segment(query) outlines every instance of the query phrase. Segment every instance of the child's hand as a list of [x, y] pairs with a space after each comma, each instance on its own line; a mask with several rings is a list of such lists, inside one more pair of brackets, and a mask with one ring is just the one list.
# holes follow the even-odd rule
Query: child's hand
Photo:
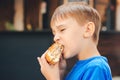
[[43, 75], [44, 75], [47, 80], [60, 80], [60, 76], [59, 67], [59, 63], [57, 63], [54, 65], [49, 65], [46, 60], [45, 58], [45, 54], [41, 55], [43, 56], [37, 58], [39, 63], [41, 67], [41, 71]]
[[65, 76], [66, 66], [67, 68], [66, 60], [62, 57], [61, 56], [59, 64], [60, 76], [61, 80], [63, 80], [64, 74]]

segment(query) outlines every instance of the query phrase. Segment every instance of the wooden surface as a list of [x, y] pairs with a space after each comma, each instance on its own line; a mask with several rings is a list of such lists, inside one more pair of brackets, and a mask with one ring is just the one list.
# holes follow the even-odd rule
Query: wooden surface
[[99, 43], [98, 48], [101, 54], [102, 55], [107, 57], [112, 71], [113, 76], [120, 76], [120, 33], [118, 32], [110, 32], [112, 33], [108, 32], [110, 33], [103, 32], [102, 34], [101, 32]]

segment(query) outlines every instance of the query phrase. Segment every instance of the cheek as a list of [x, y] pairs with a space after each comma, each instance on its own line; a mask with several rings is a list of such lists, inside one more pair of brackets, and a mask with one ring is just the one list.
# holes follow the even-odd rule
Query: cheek
[[80, 48], [81, 45], [82, 47], [81, 43], [83, 42], [81, 36], [79, 34], [79, 36], [74, 34], [73, 36], [73, 34], [70, 36], [68, 36], [64, 39], [66, 39], [65, 42], [66, 47], [68, 51], [72, 54], [77, 54], [79, 52]]
[[79, 41], [79, 37], [78, 36], [73, 33], [75, 32], [70, 32], [67, 34], [63, 35], [63, 40], [65, 45], [69, 48], [70, 48], [70, 49], [75, 47], [76, 45], [76, 43], [77, 45]]
[[77, 49], [78, 48], [76, 44], [78, 43], [72, 38], [73, 39], [68, 38], [70, 39], [66, 38], [64, 45], [65, 43], [65, 53], [64, 54], [68, 57], [70, 58], [71, 57], [75, 56], [77, 53], [78, 52]]
[[63, 43], [65, 46], [65, 52], [68, 52], [65, 54], [71, 54], [69, 55], [77, 54], [79, 51], [81, 44], [82, 40], [82, 36], [80, 32], [81, 31], [76, 30], [78, 31], [75, 30], [73, 30], [66, 33], [67, 34], [62, 35], [62, 39]]

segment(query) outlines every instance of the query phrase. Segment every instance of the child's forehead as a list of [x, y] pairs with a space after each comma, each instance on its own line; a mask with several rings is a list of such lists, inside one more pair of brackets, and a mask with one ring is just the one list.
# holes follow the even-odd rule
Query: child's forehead
[[60, 25], [65, 23], [69, 21], [74, 21], [75, 19], [71, 17], [67, 17], [65, 18], [58, 18], [54, 19], [51, 23], [51, 26], [56, 26], [60, 24]]
[[56, 21], [52, 22], [51, 27], [56, 27], [63, 26], [67, 24], [69, 24], [70, 21], [76, 21], [72, 18], [63, 18], [65, 19], [61, 19], [55, 20]]

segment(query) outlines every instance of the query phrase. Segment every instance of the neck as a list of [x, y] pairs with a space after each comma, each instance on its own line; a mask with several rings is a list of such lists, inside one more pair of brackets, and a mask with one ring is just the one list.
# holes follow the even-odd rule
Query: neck
[[78, 59], [80, 60], [84, 60], [92, 57], [99, 56], [100, 56], [100, 54], [98, 50], [97, 51], [97, 47], [96, 44], [92, 43], [87, 45], [86, 45], [84, 49], [78, 54]]

